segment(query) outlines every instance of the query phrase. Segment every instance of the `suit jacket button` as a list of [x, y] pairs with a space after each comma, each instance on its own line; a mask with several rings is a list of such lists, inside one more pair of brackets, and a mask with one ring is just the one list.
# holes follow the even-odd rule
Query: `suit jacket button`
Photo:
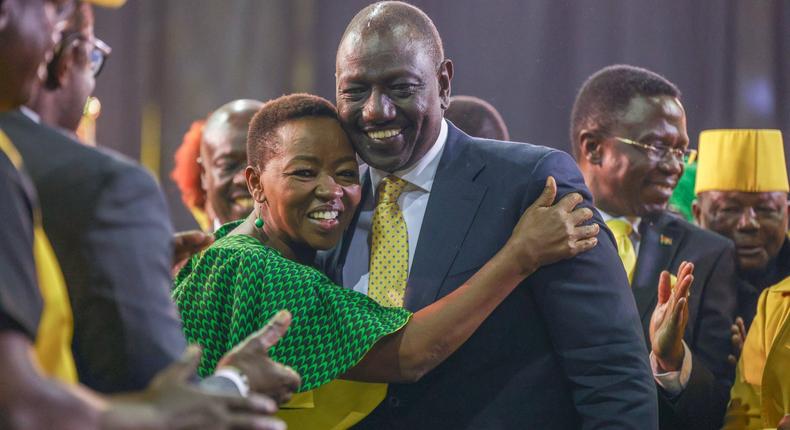
[[400, 406], [401, 404], [400, 399], [397, 397], [393, 396], [389, 396], [388, 399], [389, 405], [394, 408], [396, 408]]

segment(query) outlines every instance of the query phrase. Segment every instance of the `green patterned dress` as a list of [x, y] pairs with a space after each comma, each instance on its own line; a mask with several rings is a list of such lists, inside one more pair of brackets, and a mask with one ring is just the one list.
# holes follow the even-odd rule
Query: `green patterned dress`
[[286, 335], [270, 350], [270, 358], [295, 369], [302, 377], [301, 391], [311, 390], [336, 378], [358, 363], [379, 339], [403, 327], [412, 314], [403, 309], [382, 307], [364, 295], [338, 286], [317, 270], [285, 258], [277, 251], [262, 244], [255, 238], [245, 235], [226, 235], [242, 222], [238, 221], [223, 225], [215, 234], [217, 240], [212, 246], [192, 258], [177, 276], [174, 297], [179, 309], [188, 342], [202, 345], [203, 353], [199, 369], [201, 377], [211, 374], [222, 355], [261, 327], [281, 309], [289, 310], [294, 318]]

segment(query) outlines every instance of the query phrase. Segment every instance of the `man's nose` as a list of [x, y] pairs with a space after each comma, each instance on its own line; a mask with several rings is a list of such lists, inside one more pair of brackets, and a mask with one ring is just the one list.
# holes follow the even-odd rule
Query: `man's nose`
[[392, 101], [384, 92], [374, 89], [372, 91], [363, 108], [362, 116], [365, 123], [374, 124], [379, 124], [388, 122], [394, 119], [396, 115], [396, 110]]
[[761, 227], [757, 218], [755, 210], [751, 207], [747, 207], [742, 211], [737, 224], [737, 229], [742, 231], [747, 230], [755, 230]]
[[246, 178], [245, 173], [243, 168], [236, 172], [236, 173], [233, 177], [233, 183], [236, 185], [244, 186], [246, 189]]

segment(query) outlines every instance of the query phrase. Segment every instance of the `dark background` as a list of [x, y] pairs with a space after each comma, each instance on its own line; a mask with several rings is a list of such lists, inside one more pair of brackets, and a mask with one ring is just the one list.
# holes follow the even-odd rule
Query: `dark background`
[[[442, 36], [447, 56], [456, 63], [451, 92], [478, 96], [491, 102], [504, 116], [513, 139], [569, 150], [568, 121], [574, 95], [586, 77], [608, 64], [626, 63], [649, 68], [666, 76], [681, 88], [693, 147], [702, 128], [780, 128], [787, 137], [790, 130], [790, 1], [666, 0], [425, 0], [412, 2], [431, 15]], [[174, 152], [192, 121], [235, 98], [254, 98], [264, 101], [290, 92], [307, 91], [334, 100], [334, 54], [342, 32], [354, 13], [371, 2], [353, 0], [131, 0], [121, 10], [97, 10], [96, 35], [114, 48], [111, 57], [97, 84], [96, 94], [104, 106], [97, 128], [100, 145], [111, 147], [141, 161], [159, 177], [170, 203], [173, 222], [178, 230], [195, 226], [169, 177]]]

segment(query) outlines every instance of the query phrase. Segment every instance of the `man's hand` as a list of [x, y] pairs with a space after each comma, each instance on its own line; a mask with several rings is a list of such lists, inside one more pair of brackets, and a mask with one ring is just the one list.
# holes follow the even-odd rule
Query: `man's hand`
[[777, 430], [790, 430], [790, 414], [786, 414], [780, 421], [777, 425]]
[[658, 287], [658, 302], [651, 317], [649, 334], [653, 352], [661, 373], [680, 370], [684, 356], [684, 350], [682, 340], [688, 319], [688, 296], [690, 287], [693, 280], [693, 264], [685, 261], [680, 265], [677, 274], [677, 282], [673, 289], [669, 272], [663, 270], [660, 275]]
[[742, 351], [746, 335], [746, 331], [744, 321], [741, 317], [736, 317], [735, 322], [731, 327], [731, 338], [732, 354], [729, 354], [727, 360], [732, 366], [736, 365]]
[[190, 230], [192, 231], [179, 232], [173, 235], [174, 250], [173, 263], [170, 273], [176, 274], [186, 262], [190, 258], [195, 254], [212, 244], [214, 240], [213, 235], [197, 230]]
[[285, 430], [284, 422], [270, 416], [278, 410], [275, 402], [265, 396], [253, 394], [247, 397], [214, 394], [203, 390], [187, 381], [195, 374], [200, 358], [200, 348], [195, 346], [190, 346], [182, 358], [177, 362], [172, 364], [157, 375], [146, 390], [138, 394], [115, 397], [102, 416], [100, 428], [117, 430], [124, 429], [160, 429], [199, 430], [206, 429], [241, 430]]
[[281, 404], [288, 401], [301, 384], [301, 377], [291, 368], [275, 362], [268, 357], [268, 351], [284, 335], [291, 323], [291, 315], [288, 311], [282, 310], [275, 315], [266, 326], [249, 336], [242, 342], [224, 355], [217, 365], [217, 369], [227, 366], [234, 367], [247, 377], [251, 391], [269, 396]]

